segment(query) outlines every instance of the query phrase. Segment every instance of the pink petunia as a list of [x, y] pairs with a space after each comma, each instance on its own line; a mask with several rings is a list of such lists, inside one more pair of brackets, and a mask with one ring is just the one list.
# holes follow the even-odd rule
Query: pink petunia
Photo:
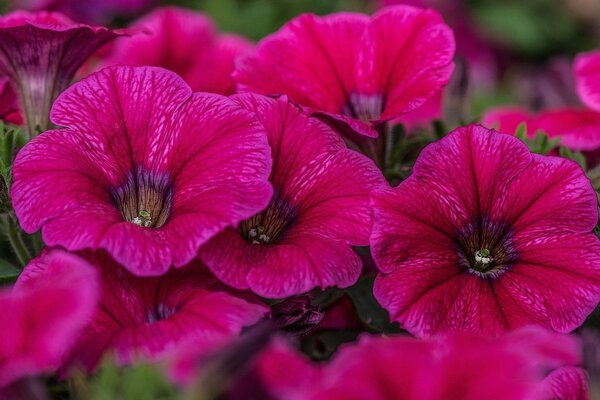
[[425, 340], [419, 340], [406, 336], [377, 337], [363, 336], [358, 343], [343, 346], [327, 364], [316, 364], [288, 348], [282, 342], [277, 342], [261, 355], [257, 363], [258, 374], [264, 386], [275, 399], [296, 400], [356, 400], [361, 399], [380, 400], [389, 399], [408, 400], [419, 399], [438, 400], [455, 399], [468, 400], [493, 399], [497, 400], [542, 399], [546, 383], [544, 379], [548, 370], [579, 361], [580, 357], [578, 343], [574, 338], [531, 328], [512, 332], [500, 338], [481, 337], [471, 334], [459, 334], [447, 335]]
[[576, 151], [588, 151], [600, 148], [600, 113], [593, 110], [578, 108], [561, 108], [545, 110], [536, 114], [517, 107], [504, 107], [488, 110], [480, 121], [484, 126], [496, 129], [503, 133], [514, 134], [520, 124], [525, 124], [529, 137], [534, 137], [537, 131], [543, 131], [551, 138], [560, 138], [560, 144]]
[[443, 139], [425, 148], [415, 164], [413, 174], [396, 188], [375, 192], [373, 196], [374, 221], [370, 250], [380, 271], [374, 286], [374, 295], [379, 302], [402, 327], [419, 337], [447, 331], [468, 331], [495, 334], [524, 325], [538, 325], [561, 332], [569, 332], [581, 325], [600, 301], [600, 241], [592, 231], [598, 220], [597, 198], [589, 180], [577, 164], [567, 159], [531, 154], [523, 143], [511, 136], [500, 134], [476, 124], [456, 130]]
[[437, 12], [405, 6], [398, 6], [382, 9], [372, 17], [354, 13], [340, 13], [322, 17], [306, 14], [293, 19], [277, 32], [259, 42], [255, 54], [239, 60], [234, 76], [241, 91], [251, 91], [263, 94], [286, 94], [293, 100], [336, 125], [346, 127], [368, 137], [378, 136], [374, 128], [382, 122], [398, 118], [420, 106], [447, 84], [453, 70], [454, 42], [452, 31], [445, 25]]
[[3, 289], [0, 293], [0, 307], [2, 311], [0, 322], [0, 390], [23, 378], [53, 371], [58, 368], [66, 352], [72, 347], [75, 340], [94, 312], [98, 298], [98, 287], [96, 271], [83, 259], [61, 251], [47, 252], [46, 257], [33, 260], [22, 273], [13, 290]]
[[193, 94], [183, 80], [173, 73], [158, 67], [108, 67], [73, 85], [58, 98], [52, 110], [52, 122], [65, 128], [49, 131], [29, 142], [19, 153], [14, 163], [11, 195], [16, 214], [23, 229], [31, 233], [41, 228], [44, 241], [49, 246], [61, 245], [69, 250], [106, 249], [118, 262], [137, 275], [161, 275], [171, 266], [181, 267], [194, 258], [200, 245], [227, 227], [232, 226], [262, 210], [268, 203], [272, 193], [268, 179], [271, 163], [270, 152], [264, 130], [253, 114], [223, 96], [205, 93]]
[[19, 11], [0, 17], [0, 73], [7, 76], [19, 93], [30, 136], [35, 135], [50, 128], [49, 112], [54, 100], [70, 83], [79, 67], [100, 47], [117, 37], [124, 35], [125, 31], [112, 31], [106, 28], [96, 27], [74, 23], [61, 14], [45, 12], [31, 13]]
[[209, 17], [199, 12], [173, 7], [165, 7], [157, 9], [132, 25], [150, 32], [145, 35], [138, 35], [133, 38], [117, 41], [106, 61], [107, 65], [143, 65], [158, 66], [174, 71], [184, 79], [194, 91], [203, 91], [229, 95], [235, 93], [235, 82], [231, 76], [236, 58], [251, 51], [254, 45], [244, 38], [236, 35], [219, 35]]
[[[139, 359], [158, 359], [181, 344], [191, 341], [201, 342], [212, 345], [240, 332], [243, 327], [253, 324], [263, 317], [268, 309], [249, 296], [230, 292], [202, 266], [197, 261], [181, 269], [172, 270], [160, 277], [137, 277], [121, 267], [104, 252], [83, 252], [83, 256], [98, 272], [100, 279], [100, 300], [86, 328], [78, 337], [65, 364], [65, 368], [80, 367], [92, 371], [104, 355], [112, 355], [120, 366]], [[48, 253], [44, 252], [35, 262], [29, 265], [24, 272], [28, 284], [40, 284], [40, 278], [48, 275]]]
[[360, 154], [346, 148], [341, 138], [327, 124], [308, 116], [286, 98], [272, 99], [256, 95], [248, 94], [235, 96], [234, 101], [255, 112], [265, 127], [272, 150], [273, 168], [270, 179], [275, 191], [267, 208], [242, 222], [237, 229], [229, 228], [199, 249], [201, 258], [223, 282], [240, 289], [248, 288], [264, 297], [280, 298], [302, 293], [317, 287], [339, 286], [346, 287], [356, 282], [361, 270], [361, 262], [351, 246], [367, 246], [371, 223], [369, 192], [384, 183], [384, 178], [372, 161]]

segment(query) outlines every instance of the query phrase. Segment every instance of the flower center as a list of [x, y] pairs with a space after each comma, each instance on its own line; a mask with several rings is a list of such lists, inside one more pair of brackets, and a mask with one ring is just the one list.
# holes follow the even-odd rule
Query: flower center
[[365, 121], [376, 120], [380, 118], [383, 110], [383, 96], [378, 94], [367, 94], [351, 93], [349, 100], [343, 110], [343, 114]]
[[482, 277], [491, 278], [497, 278], [513, 266], [517, 259], [517, 253], [512, 240], [512, 232], [508, 224], [501, 222], [492, 221], [486, 217], [482, 217], [460, 230], [455, 241], [459, 264], [465, 268], [468, 272]]
[[239, 228], [239, 232], [246, 241], [252, 244], [272, 244], [278, 242], [286, 230], [294, 221], [297, 216], [297, 210], [283, 198], [279, 191], [276, 190], [268, 207], [262, 212], [242, 222]]
[[120, 186], [112, 189], [110, 193], [113, 201], [119, 210], [124, 220], [128, 221], [141, 227], [150, 228], [159, 228], [165, 224], [170, 215], [173, 202], [174, 191], [171, 182], [170, 177], [166, 174], [162, 174], [149, 172], [139, 168], [135, 173], [130, 174], [126, 182]]
[[151, 324], [161, 320], [165, 320], [175, 313], [175, 309], [169, 307], [162, 303], [159, 303], [155, 309], [151, 309], [147, 310], [146, 317], [146, 322]]

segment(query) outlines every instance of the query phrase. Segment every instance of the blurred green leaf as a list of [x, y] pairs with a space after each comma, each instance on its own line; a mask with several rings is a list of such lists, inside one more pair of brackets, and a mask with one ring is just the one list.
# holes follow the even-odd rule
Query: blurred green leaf
[[72, 380], [71, 385], [76, 399], [85, 400], [144, 400], [148, 399], [159, 400], [178, 400], [182, 398], [174, 386], [168, 382], [162, 371], [158, 366], [145, 363], [139, 363], [131, 366], [119, 368], [112, 360], [105, 360], [102, 364], [97, 373], [91, 376], [86, 376], [80, 373], [76, 374]]
[[586, 160], [584, 155], [580, 152], [575, 152], [566, 147], [562, 146], [559, 149], [559, 155], [562, 157], [569, 159], [578, 163], [582, 168], [582, 169], [586, 170]]
[[0, 283], [10, 283], [14, 282], [20, 273], [22, 271], [13, 265], [8, 261], [0, 258]]
[[360, 279], [357, 284], [347, 289], [346, 292], [350, 298], [360, 319], [370, 331], [381, 333], [393, 333], [401, 331], [398, 324], [391, 322], [387, 311], [378, 304], [373, 295], [373, 285], [375, 278], [374, 276], [367, 276]]

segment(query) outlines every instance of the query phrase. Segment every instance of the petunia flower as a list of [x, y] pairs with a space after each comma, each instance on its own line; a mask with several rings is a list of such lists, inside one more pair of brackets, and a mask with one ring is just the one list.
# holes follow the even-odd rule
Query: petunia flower
[[274, 399], [299, 400], [333, 399], [340, 400], [368, 399], [373, 400], [395, 399], [404, 400], [420, 399], [437, 400], [455, 399], [472, 400], [491, 398], [497, 400], [540, 399], [546, 384], [544, 380], [547, 371], [580, 360], [578, 342], [574, 338], [544, 331], [540, 329], [527, 329], [516, 331], [499, 338], [483, 337], [471, 334], [453, 334], [422, 340], [406, 336], [376, 337], [362, 336], [357, 343], [347, 344], [340, 348], [329, 362], [317, 364], [291, 350], [280, 341], [273, 344], [258, 359], [256, 368], [263, 387], [268, 390]]
[[447, 84], [453, 69], [452, 59], [455, 47], [452, 31], [445, 25], [437, 12], [406, 6], [396, 6], [380, 10], [372, 17], [355, 13], [341, 13], [320, 17], [310, 14], [304, 14], [292, 20], [277, 32], [260, 41], [254, 55], [239, 59], [234, 75], [240, 91], [251, 91], [267, 95], [284, 94], [321, 117], [344, 129], [351, 140], [360, 142], [362, 136], [375, 137], [383, 122], [398, 118], [420, 106]]
[[[263, 317], [268, 308], [248, 295], [230, 291], [196, 261], [182, 268], [172, 270], [160, 277], [137, 277], [120, 266], [104, 252], [85, 252], [80, 253], [97, 271], [100, 278], [100, 300], [86, 328], [77, 338], [63, 368], [78, 367], [93, 370], [103, 356], [112, 356], [119, 366], [143, 359], [156, 361], [183, 342], [196, 341], [212, 345], [239, 333], [243, 327], [253, 324]], [[24, 270], [30, 281], [37, 280], [46, 273], [48, 253], [44, 253]]]
[[374, 284], [374, 295], [378, 301], [402, 327], [418, 337], [449, 331], [468, 331], [495, 334], [524, 325], [538, 325], [561, 332], [569, 332], [581, 325], [600, 301], [600, 241], [592, 231], [598, 220], [597, 198], [589, 180], [577, 164], [567, 159], [531, 154], [523, 143], [514, 137], [501, 134], [478, 125], [456, 129], [443, 139], [425, 148], [415, 164], [413, 174], [396, 188], [373, 193], [374, 224], [371, 239], [371, 252], [380, 272]]
[[8, 77], [19, 94], [30, 137], [50, 128], [49, 114], [53, 101], [63, 90], [67, 88], [79, 67], [100, 47], [117, 37], [126, 34], [122, 31], [112, 31], [106, 28], [96, 27], [74, 23], [61, 14], [45, 12], [32, 13], [17, 11], [0, 17], [0, 73]]
[[83, 259], [60, 251], [48, 252], [43, 259], [33, 260], [19, 278], [13, 290], [3, 289], [0, 293], [0, 306], [2, 310], [2, 317], [0, 321], [0, 397], [2, 397], [2, 390], [21, 379], [56, 370], [95, 310], [98, 297], [98, 287], [96, 271]]
[[52, 122], [65, 128], [49, 131], [29, 142], [19, 153], [14, 163], [11, 193], [14, 208], [22, 228], [30, 233], [42, 228], [42, 236], [47, 246], [61, 245], [69, 250], [104, 249], [133, 273], [140, 275], [161, 275], [171, 266], [181, 267], [194, 258], [200, 245], [228, 226], [232, 226], [262, 210], [269, 202], [273, 190], [267, 180], [271, 165], [270, 152], [264, 130], [253, 114], [220, 95], [193, 93], [183, 80], [173, 73], [158, 67], [108, 67], [73, 85], [58, 98], [52, 110]]
[[157, 66], [172, 70], [182, 77], [194, 91], [203, 91], [229, 95], [235, 93], [235, 82], [231, 76], [236, 58], [251, 51], [253, 47], [252, 43], [242, 37], [230, 34], [219, 35], [209, 17], [199, 12], [175, 7], [163, 7], [156, 9], [148, 15], [133, 23], [133, 27], [146, 30], [148, 34], [116, 41], [106, 61], [106, 65], [144, 65]]
[[281, 298], [306, 292], [316, 287], [340, 286], [347, 287], [356, 282], [361, 270], [361, 259], [353, 252], [352, 246], [367, 246], [371, 223], [368, 195], [371, 190], [383, 184], [383, 176], [371, 160], [360, 154], [346, 148], [341, 138], [327, 124], [308, 116], [286, 98], [275, 99], [250, 94], [234, 96], [234, 101], [255, 112], [266, 129], [272, 151], [273, 165], [270, 180], [275, 191], [267, 208], [243, 221], [237, 229], [228, 228], [200, 249], [200, 257], [220, 280], [238, 289], [248, 288], [264, 297]]

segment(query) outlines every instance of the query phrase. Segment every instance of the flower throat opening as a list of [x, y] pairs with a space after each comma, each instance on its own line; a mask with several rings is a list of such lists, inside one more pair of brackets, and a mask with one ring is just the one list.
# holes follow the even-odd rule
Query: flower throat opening
[[110, 193], [113, 201], [119, 210], [124, 220], [131, 222], [141, 227], [154, 228], [159, 228], [167, 222], [171, 212], [173, 201], [173, 189], [170, 178], [167, 174], [163, 174], [153, 173], [139, 169], [134, 173], [130, 174], [127, 180], [123, 185], [112, 189]]
[[297, 209], [289, 203], [276, 191], [273, 196], [269, 205], [264, 211], [240, 223], [239, 230], [240, 235], [249, 243], [254, 244], [272, 244], [278, 242], [287, 229], [292, 225], [297, 215]]
[[465, 268], [471, 273], [482, 277], [495, 278], [499, 276], [512, 267], [517, 259], [517, 253], [512, 241], [512, 231], [507, 223], [495, 222], [486, 217], [482, 217], [460, 230], [455, 241], [459, 264]]

